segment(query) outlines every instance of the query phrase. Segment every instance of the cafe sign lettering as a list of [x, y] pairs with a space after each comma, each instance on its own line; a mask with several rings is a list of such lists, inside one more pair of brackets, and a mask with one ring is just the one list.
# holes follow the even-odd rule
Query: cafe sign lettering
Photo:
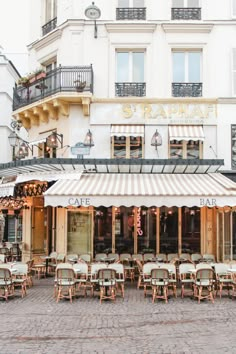
[[82, 206], [88, 206], [92, 205], [90, 203], [90, 198], [82, 198], [70, 197], [68, 200], [68, 205], [73, 206], [77, 206], [75, 207]]
[[146, 120], [167, 119], [174, 119], [178, 118], [187, 119], [200, 119], [217, 118], [217, 108], [216, 104], [190, 104], [181, 103], [177, 104], [122, 104], [122, 114], [124, 118], [129, 119], [134, 117], [138, 117], [142, 118]]

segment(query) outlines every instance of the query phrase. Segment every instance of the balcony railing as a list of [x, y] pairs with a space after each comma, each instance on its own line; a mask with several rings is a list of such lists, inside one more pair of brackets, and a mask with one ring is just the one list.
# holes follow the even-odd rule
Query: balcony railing
[[146, 8], [117, 8], [116, 11], [116, 20], [146, 20]]
[[42, 27], [42, 34], [43, 36], [50, 32], [54, 29], [56, 28], [57, 22], [57, 17], [53, 19], [48, 22], [43, 26]]
[[57, 68], [47, 73], [46, 77], [33, 82], [34, 83], [27, 83], [24, 87], [22, 86], [15, 87], [13, 91], [13, 110], [23, 107], [40, 100], [53, 94], [64, 91], [65, 92], [80, 92], [87, 91], [93, 93], [93, 69], [91, 64], [90, 66], [86, 66], [64, 67], [60, 66]]
[[172, 20], [201, 20], [201, 8], [172, 8], [171, 11], [171, 16]]
[[127, 83], [115, 83], [115, 95], [119, 97], [134, 96], [138, 97], [142, 97], [146, 95], [146, 83], [129, 83], [125, 82]]
[[172, 96], [175, 97], [201, 97], [202, 95], [202, 83], [172, 83]]

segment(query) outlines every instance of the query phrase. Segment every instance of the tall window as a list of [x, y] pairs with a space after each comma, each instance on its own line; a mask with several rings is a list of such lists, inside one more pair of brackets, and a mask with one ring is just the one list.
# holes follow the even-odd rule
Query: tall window
[[57, 16], [57, 0], [45, 0], [45, 23], [49, 22]]
[[144, 51], [140, 51], [136, 50], [138, 51], [118, 51], [116, 57], [116, 66], [117, 70], [116, 71], [117, 77], [116, 81], [119, 82], [144, 82]]
[[236, 18], [236, 0], [232, 0], [232, 17], [235, 18]]
[[144, 0], [118, 0], [118, 7], [121, 8], [125, 8], [132, 7], [139, 8], [144, 7]]
[[192, 159], [199, 159], [201, 156], [201, 145], [199, 141], [192, 141], [194, 140], [186, 141], [181, 141], [174, 140], [170, 141], [170, 158], [175, 159], [183, 158]]
[[199, 7], [199, 0], [172, 0], [172, 7], [177, 8], [185, 8], [183, 7], [194, 8]]
[[233, 55], [232, 60], [232, 76], [233, 86], [232, 84], [233, 88], [233, 96], [236, 96], [236, 48], [234, 48], [233, 50], [232, 57]]
[[173, 51], [173, 82], [178, 83], [199, 83], [201, 80], [201, 52], [199, 51]]

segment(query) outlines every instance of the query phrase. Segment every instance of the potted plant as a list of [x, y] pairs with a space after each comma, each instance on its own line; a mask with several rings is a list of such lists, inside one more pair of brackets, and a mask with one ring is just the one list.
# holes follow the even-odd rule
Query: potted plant
[[73, 82], [75, 83], [77, 92], [82, 92], [86, 86], [86, 81], [76, 80]]
[[17, 84], [20, 86], [22, 86], [27, 87], [29, 84], [29, 78], [26, 76], [22, 77], [21, 76], [18, 80]]
[[45, 77], [46, 77], [46, 73], [44, 69], [43, 68], [39, 68], [37, 69], [33, 72], [34, 73], [29, 74], [29, 82], [32, 83]]

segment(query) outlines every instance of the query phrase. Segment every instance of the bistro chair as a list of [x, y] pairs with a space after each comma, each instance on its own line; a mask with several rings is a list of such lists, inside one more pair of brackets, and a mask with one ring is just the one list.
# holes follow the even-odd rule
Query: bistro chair
[[202, 255], [204, 256], [202, 257], [204, 261], [209, 262], [215, 262], [215, 256], [212, 254], [206, 254], [208, 253]]
[[121, 295], [124, 299], [124, 293], [125, 275], [125, 268], [123, 264], [119, 263], [108, 264], [108, 269], [114, 269], [116, 272], [116, 290], [121, 292]]
[[32, 261], [31, 269], [34, 273], [37, 278], [40, 279], [41, 276], [46, 277], [46, 267], [45, 263], [40, 262], [40, 260], [35, 258]]
[[113, 259], [114, 259], [114, 262], [118, 262], [120, 258], [118, 253], [108, 253], [108, 258]]
[[165, 253], [157, 253], [156, 256], [156, 260], [159, 262], [165, 262], [163, 263], [167, 262], [167, 257]]
[[4, 254], [0, 254], [0, 263], [5, 263], [5, 255]]
[[98, 283], [100, 290], [100, 302], [101, 304], [103, 300], [111, 300], [115, 301], [116, 299], [116, 273], [115, 269], [105, 268], [101, 269], [99, 269], [98, 274]]
[[7, 302], [9, 297], [14, 295], [14, 284], [12, 278], [11, 272], [9, 268], [4, 267], [0, 267], [0, 298], [4, 298]]
[[200, 303], [200, 301], [205, 299], [210, 300], [213, 304], [214, 302], [214, 298], [213, 293], [214, 295], [214, 286], [215, 274], [212, 268], [199, 268], [201, 269], [197, 269], [194, 284], [194, 297], [198, 299], [198, 303]]
[[75, 295], [75, 274], [73, 268], [69, 267], [58, 267], [56, 270], [56, 285], [55, 283], [56, 289], [56, 299], [57, 303], [60, 299], [68, 298], [70, 301], [70, 303], [72, 303], [72, 299]]
[[181, 253], [179, 257], [179, 262], [191, 262], [191, 255], [188, 253]]
[[169, 274], [169, 278], [168, 287], [171, 288], [172, 291], [174, 296], [177, 297], [177, 270], [175, 264], [171, 263], [166, 264], [162, 263], [160, 265], [161, 270], [162, 269], [168, 269]]
[[102, 263], [92, 263], [91, 266], [90, 276], [90, 280], [91, 296], [93, 296], [95, 290], [98, 290], [98, 273], [100, 269], [103, 269], [107, 267], [106, 264]]
[[95, 262], [99, 262], [106, 258], [107, 256], [107, 254], [105, 253], [97, 253], [95, 256]]
[[155, 257], [155, 254], [153, 253], [144, 253], [143, 255], [143, 259], [144, 263], [148, 262], [152, 262]]
[[160, 265], [156, 263], [152, 262], [146, 262], [148, 263], [144, 263], [143, 268], [143, 275], [142, 273], [143, 281], [144, 294], [145, 298], [147, 294], [147, 288], [151, 288], [151, 273], [152, 269], [160, 268]]
[[193, 253], [191, 256], [191, 261], [195, 263], [195, 264], [200, 262], [201, 258], [202, 260], [202, 255], [199, 253]]
[[25, 264], [21, 263], [17, 263], [15, 264], [14, 265], [14, 272], [12, 273], [12, 277], [14, 288], [15, 290], [19, 288], [20, 288], [21, 295], [22, 299], [27, 294], [26, 290], [27, 286], [28, 268], [28, 266], [25, 262]]
[[77, 263], [73, 264], [73, 269], [75, 273], [75, 280], [76, 290], [81, 291], [79, 290], [83, 289], [85, 298], [87, 294], [86, 289], [87, 291], [88, 281], [88, 264], [83, 262], [84, 263]]
[[216, 278], [216, 296], [218, 292], [219, 289], [219, 295], [221, 299], [222, 293], [223, 289], [227, 290], [228, 296], [230, 295], [230, 290], [233, 290], [233, 282], [232, 275], [228, 272], [229, 266], [228, 264], [222, 263], [215, 263], [214, 266]]
[[79, 257], [78, 254], [67, 254], [66, 257], [66, 262], [73, 264], [78, 262]]
[[79, 260], [85, 261], [87, 263], [91, 263], [91, 255], [89, 254], [83, 254], [79, 255]]
[[179, 258], [177, 253], [171, 253], [167, 254], [167, 262], [168, 262], [171, 263], [169, 262], [175, 263], [178, 259]]
[[152, 289], [152, 302], [154, 303], [156, 298], [157, 299], [163, 299], [167, 304], [168, 302], [168, 293], [169, 277], [169, 273], [168, 269], [164, 268], [156, 268], [151, 270], [150, 281], [150, 282]]
[[181, 289], [181, 297], [184, 298], [185, 294], [185, 290], [187, 286], [190, 290], [190, 293], [193, 297], [194, 274], [195, 270], [196, 272], [195, 265], [191, 263], [183, 263], [179, 265], [179, 278]]

